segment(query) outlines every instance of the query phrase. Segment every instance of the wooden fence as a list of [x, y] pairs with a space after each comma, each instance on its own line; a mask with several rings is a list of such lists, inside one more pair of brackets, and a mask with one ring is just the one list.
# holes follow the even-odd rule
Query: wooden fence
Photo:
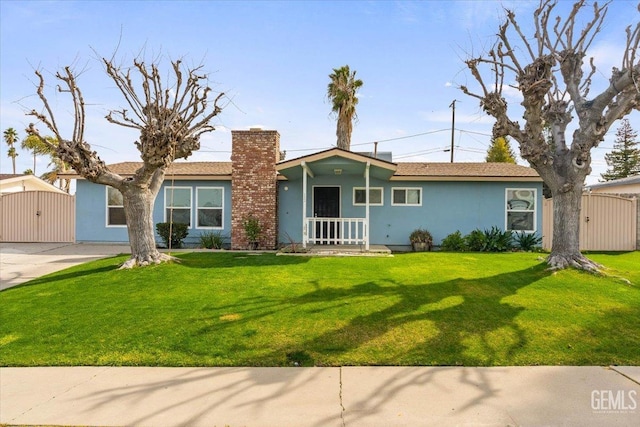
[[0, 241], [7, 242], [75, 242], [75, 197], [67, 194], [42, 191], [25, 191], [3, 194], [0, 198]]
[[[638, 207], [638, 199], [622, 197], [609, 194], [583, 194], [582, 199], [582, 207], [580, 215], [580, 249], [586, 251], [631, 251], [640, 249], [640, 213]], [[543, 249], [551, 250], [553, 230], [553, 199], [545, 199], [543, 203]]]

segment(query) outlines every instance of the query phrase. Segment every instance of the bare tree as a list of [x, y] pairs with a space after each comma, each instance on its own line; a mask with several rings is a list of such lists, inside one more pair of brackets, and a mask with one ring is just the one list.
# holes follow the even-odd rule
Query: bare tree
[[[58, 90], [70, 94], [74, 108], [74, 123], [72, 135], [66, 138], [62, 135], [45, 92], [45, 81], [41, 72], [36, 70], [39, 81], [37, 92], [44, 107], [42, 112], [32, 110], [29, 114], [35, 116], [53, 132], [59, 144], [54, 148], [59, 158], [71, 166], [80, 175], [92, 182], [111, 186], [122, 192], [132, 257], [120, 268], [128, 268], [166, 261], [172, 258], [156, 249], [152, 216], [155, 199], [160, 189], [167, 169], [175, 159], [188, 157], [200, 147], [200, 136], [215, 129], [209, 122], [222, 111], [218, 104], [223, 94], [211, 99], [211, 88], [207, 86], [207, 75], [198, 73], [201, 67], [191, 69], [183, 67], [180, 61], [173, 61], [171, 77], [163, 84], [158, 66], [155, 62], [148, 66], [142, 61], [135, 60], [132, 68], [124, 70], [115, 66], [112, 60], [103, 59], [107, 74], [122, 93], [130, 109], [113, 110], [105, 117], [109, 122], [138, 130], [140, 134], [139, 140], [134, 143], [142, 155], [143, 164], [132, 177], [126, 178], [112, 172], [84, 139], [85, 121], [85, 102], [73, 71], [68, 67], [55, 75], [59, 81]], [[30, 124], [27, 132], [38, 137], [44, 144], [48, 142], [36, 128], [34, 124]], [[141, 80], [141, 89], [134, 84], [134, 77]]]
[[[588, 97], [596, 69], [591, 57], [586, 76], [583, 67], [587, 52], [596, 36], [600, 31], [606, 15], [608, 2], [603, 7], [594, 2], [592, 11], [583, 27], [577, 28], [579, 20], [586, 5], [584, 0], [576, 2], [565, 20], [558, 16], [552, 19], [556, 1], [542, 0], [534, 14], [535, 33], [530, 38], [525, 35], [511, 10], [507, 10], [504, 24], [499, 27], [496, 43], [487, 55], [467, 60], [466, 65], [480, 86], [475, 92], [461, 85], [462, 92], [478, 99], [483, 110], [496, 119], [494, 135], [509, 135], [519, 143], [521, 156], [538, 172], [550, 189], [554, 202], [554, 224], [552, 250], [547, 260], [551, 269], [561, 269], [570, 266], [580, 269], [597, 270], [600, 266], [582, 255], [579, 249], [579, 216], [584, 180], [591, 171], [591, 150], [599, 144], [612, 124], [640, 106], [638, 47], [640, 38], [640, 23], [626, 29], [626, 44], [622, 50], [620, 68], [613, 68], [608, 87], [596, 96]], [[511, 111], [502, 93], [506, 83], [522, 92], [525, 123], [524, 127], [510, 117]], [[578, 120], [569, 144], [564, 135], [576, 112]], [[545, 138], [545, 128], [550, 129], [552, 138]]]

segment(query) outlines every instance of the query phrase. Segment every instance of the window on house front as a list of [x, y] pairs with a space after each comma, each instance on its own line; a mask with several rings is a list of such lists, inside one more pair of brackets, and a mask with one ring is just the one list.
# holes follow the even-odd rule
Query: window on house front
[[197, 217], [196, 228], [223, 228], [223, 201], [224, 189], [215, 187], [198, 187], [196, 191]]
[[[370, 206], [383, 206], [383, 189], [378, 187], [373, 188], [369, 187], [369, 202]], [[366, 188], [353, 188], [353, 205], [355, 206], [366, 205]]]
[[165, 222], [182, 223], [188, 224], [191, 228], [191, 200], [192, 196], [190, 187], [165, 187]]
[[107, 202], [107, 226], [113, 226], [115, 227], [126, 226], [126, 219], [123, 201], [123, 197], [120, 191], [110, 186], [106, 186]]
[[536, 232], [536, 207], [537, 193], [536, 189], [524, 188], [508, 188], [506, 191], [506, 230], [532, 232]]
[[421, 206], [422, 202], [421, 192], [422, 188], [392, 188], [392, 205], [403, 206]]

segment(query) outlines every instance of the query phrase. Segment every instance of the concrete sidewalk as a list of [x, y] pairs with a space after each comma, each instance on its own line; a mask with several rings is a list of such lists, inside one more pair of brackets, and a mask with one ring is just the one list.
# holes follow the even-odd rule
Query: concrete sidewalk
[[637, 426], [640, 419], [640, 367], [506, 367], [484, 368], [432, 367], [252, 368], [219, 368], [53, 367], [49, 368], [0, 368], [0, 423], [39, 425], [126, 426], [232, 426], [348, 426], [598, 426]]

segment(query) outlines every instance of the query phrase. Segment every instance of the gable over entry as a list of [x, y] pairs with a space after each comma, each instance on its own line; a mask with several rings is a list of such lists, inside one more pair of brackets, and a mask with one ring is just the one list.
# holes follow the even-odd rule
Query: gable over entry
[[[277, 172], [293, 184], [302, 185], [302, 243], [305, 248], [308, 243], [331, 244], [364, 244], [365, 250], [369, 250], [370, 186], [371, 178], [387, 181], [393, 176], [397, 168], [395, 163], [336, 148], [279, 163], [276, 167]], [[318, 212], [308, 212], [308, 204], [309, 182], [323, 184], [323, 178], [336, 176], [361, 180], [364, 194], [365, 217], [361, 218], [334, 216], [318, 216]]]

